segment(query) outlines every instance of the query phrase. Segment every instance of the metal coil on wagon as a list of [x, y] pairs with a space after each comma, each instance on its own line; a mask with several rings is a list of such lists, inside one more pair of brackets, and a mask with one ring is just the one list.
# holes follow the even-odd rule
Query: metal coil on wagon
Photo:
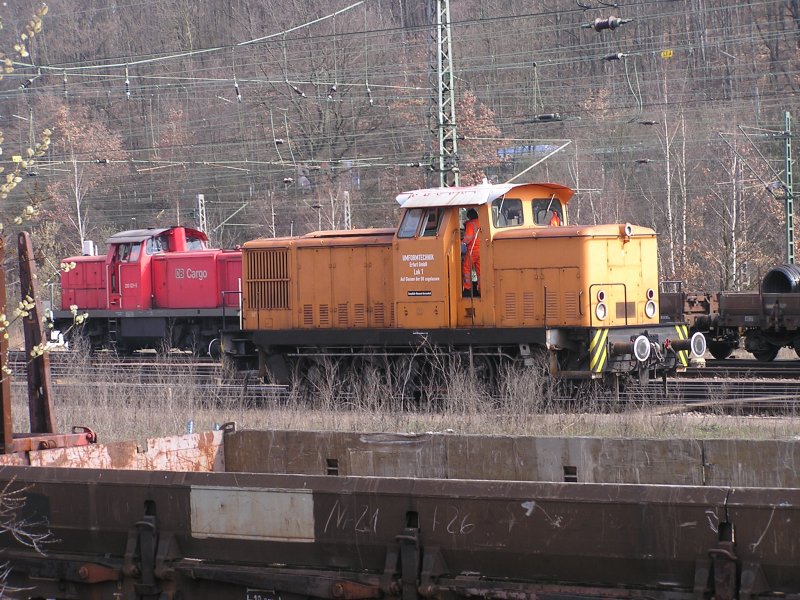
[[773, 268], [767, 273], [762, 282], [762, 293], [793, 293], [800, 292], [800, 266], [793, 264], [784, 264]]

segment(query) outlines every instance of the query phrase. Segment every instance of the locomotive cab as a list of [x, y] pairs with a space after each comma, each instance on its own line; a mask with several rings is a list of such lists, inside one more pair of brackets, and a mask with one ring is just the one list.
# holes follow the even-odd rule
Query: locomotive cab
[[[395, 245], [398, 321], [399, 326], [466, 328], [492, 326], [497, 323], [494, 238], [500, 233], [530, 237], [537, 230], [567, 224], [567, 204], [573, 192], [567, 187], [551, 184], [511, 185], [507, 184], [421, 190], [400, 194], [397, 199], [404, 209], [397, 231]], [[467, 225], [468, 215], [477, 213], [476, 224]]]
[[172, 228], [132, 230], [116, 234], [107, 240], [109, 250], [106, 259], [109, 310], [138, 310], [151, 308], [153, 294], [151, 270], [153, 257], [158, 254], [170, 252], [182, 252], [205, 249], [207, 238], [203, 232], [182, 227], [170, 227]]
[[[639, 371], [641, 375], [686, 367], [690, 352], [702, 355], [704, 341], [696, 338], [691, 345], [684, 327], [661, 327], [658, 314], [657, 243], [654, 230], [625, 224], [582, 226], [568, 224], [567, 207], [573, 190], [558, 184], [483, 185], [467, 188], [443, 188], [406, 192], [396, 198], [404, 209], [396, 240], [395, 265], [398, 288], [398, 325], [451, 328], [453, 340], [488, 340], [487, 351], [493, 346], [501, 353], [509, 352], [516, 340], [523, 356], [530, 347], [545, 347], [549, 352], [551, 371], [570, 377], [601, 377], [603, 373]], [[472, 215], [464, 228], [464, 214]]]

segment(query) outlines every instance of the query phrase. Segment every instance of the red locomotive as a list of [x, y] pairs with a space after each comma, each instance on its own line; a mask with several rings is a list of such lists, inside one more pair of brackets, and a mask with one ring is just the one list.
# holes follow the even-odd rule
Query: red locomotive
[[241, 252], [207, 248], [207, 236], [201, 231], [187, 227], [175, 226], [166, 228], [133, 230], [118, 233], [107, 240], [108, 250], [106, 256], [76, 256], [62, 260], [61, 292], [61, 309], [53, 312], [54, 328], [63, 332], [74, 332], [75, 312], [89, 314], [80, 331], [93, 349], [114, 348], [121, 353], [143, 348], [167, 349], [172, 348], [205, 352], [217, 337], [224, 324], [237, 326], [240, 312]]

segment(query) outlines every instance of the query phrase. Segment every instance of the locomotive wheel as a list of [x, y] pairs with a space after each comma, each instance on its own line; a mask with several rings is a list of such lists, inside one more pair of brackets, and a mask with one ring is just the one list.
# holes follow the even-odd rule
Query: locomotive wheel
[[426, 387], [424, 362], [421, 357], [408, 355], [396, 358], [393, 367], [393, 394], [397, 396], [400, 405], [406, 410], [419, 408], [424, 397], [429, 395]]
[[114, 351], [118, 357], [128, 357], [133, 356], [135, 349], [123, 343], [117, 343], [112, 346]]
[[181, 349], [191, 352], [193, 357], [200, 357], [208, 346], [208, 342], [202, 337], [198, 327], [192, 327], [191, 330], [186, 333], [182, 341]]
[[762, 362], [769, 362], [774, 360], [777, 356], [779, 352], [780, 348], [776, 346], [765, 346], [753, 351], [753, 354], [756, 359]]
[[350, 390], [355, 400], [363, 406], [374, 408], [379, 408], [389, 401], [391, 386], [390, 370], [386, 357], [365, 355], [353, 359], [350, 368], [349, 378], [350, 382]]
[[736, 346], [729, 342], [719, 342], [709, 341], [707, 345], [708, 350], [715, 359], [719, 360], [723, 360], [729, 357], [733, 352]]
[[346, 361], [335, 357], [309, 357], [300, 358], [297, 369], [298, 377], [298, 391], [305, 400], [312, 406], [320, 408], [332, 408], [341, 404], [345, 393], [343, 379], [347, 373], [348, 366]]
[[157, 341], [154, 348], [156, 352], [159, 356], [166, 356], [170, 353], [172, 345], [169, 339], [166, 337]]
[[214, 359], [218, 360], [222, 358], [223, 355], [222, 352], [221, 340], [218, 338], [214, 338], [209, 341], [207, 348], [207, 355]]
[[491, 388], [496, 384], [496, 372], [497, 370], [495, 361], [492, 357], [484, 355], [474, 355], [472, 369], [475, 377], [478, 381]]

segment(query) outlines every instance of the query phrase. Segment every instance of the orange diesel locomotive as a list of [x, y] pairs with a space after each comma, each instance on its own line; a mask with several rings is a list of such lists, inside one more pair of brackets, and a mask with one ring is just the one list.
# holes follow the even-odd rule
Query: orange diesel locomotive
[[[263, 372], [279, 383], [289, 380], [293, 372], [305, 373], [325, 357], [359, 364], [365, 360], [408, 361], [437, 348], [449, 356], [460, 355], [484, 375], [494, 374], [503, 363], [536, 364], [536, 355], [546, 356], [551, 374], [569, 378], [604, 378], [611, 374], [636, 374], [644, 378], [683, 369], [692, 355], [703, 356], [706, 341], [701, 334], [688, 338], [684, 324], [660, 324], [658, 302], [657, 240], [653, 230], [628, 224], [585, 226], [568, 224], [567, 205], [574, 192], [563, 185], [543, 183], [424, 189], [398, 195], [403, 214], [398, 228], [316, 232], [301, 237], [261, 239], [243, 245], [243, 328], [249, 336], [227, 340], [226, 349], [236, 355], [245, 341], [257, 350]], [[462, 239], [465, 212], [476, 211], [480, 257]]]

